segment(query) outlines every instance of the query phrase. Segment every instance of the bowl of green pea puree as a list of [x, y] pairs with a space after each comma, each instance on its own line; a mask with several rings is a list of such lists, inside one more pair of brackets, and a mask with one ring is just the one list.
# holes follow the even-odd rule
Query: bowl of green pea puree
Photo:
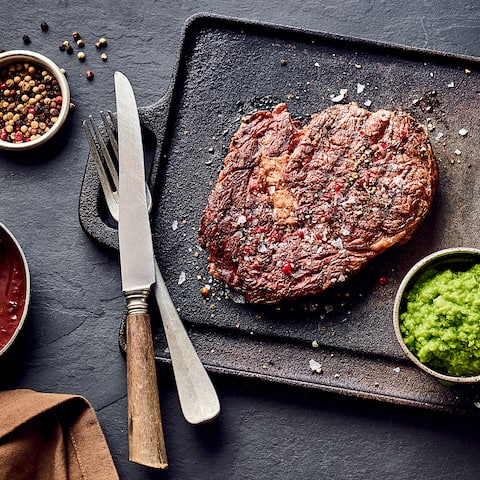
[[449, 383], [471, 383], [480, 382], [480, 249], [472, 248], [450, 248], [433, 253], [416, 263], [405, 276], [399, 288], [395, 299], [393, 317], [395, 334], [403, 351], [418, 367], [442, 381]]

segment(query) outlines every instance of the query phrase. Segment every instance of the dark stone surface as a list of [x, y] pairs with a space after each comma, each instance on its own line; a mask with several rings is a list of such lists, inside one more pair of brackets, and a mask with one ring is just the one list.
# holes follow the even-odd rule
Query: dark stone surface
[[[113, 70], [120, 69], [132, 80], [140, 107], [153, 104], [166, 92], [173, 70], [183, 24], [189, 16], [202, 11], [468, 55], [478, 55], [480, 44], [480, 7], [477, 2], [429, 1], [338, 1], [306, 2], [245, 0], [237, 3], [210, 0], [177, 2], [79, 1], [60, 0], [51, 4], [21, 1], [2, 12], [0, 49], [23, 49], [22, 35], [28, 34], [32, 41], [28, 48], [46, 54], [66, 70], [76, 108], [58, 139], [46, 147], [19, 155], [0, 153], [1, 189], [0, 220], [10, 228], [24, 249], [30, 265], [32, 280], [31, 310], [25, 328], [11, 353], [0, 361], [0, 387], [81, 394], [88, 398], [96, 409], [121, 478], [210, 479], [241, 478], [343, 478], [347, 479], [476, 478], [480, 467], [478, 420], [468, 419], [254, 381], [214, 375], [223, 413], [214, 423], [196, 428], [186, 424], [181, 415], [170, 368], [162, 364], [159, 374], [163, 418], [170, 469], [160, 473], [128, 462], [127, 452], [125, 361], [118, 347], [118, 330], [123, 308], [117, 255], [88, 239], [78, 222], [78, 200], [88, 149], [80, 122], [88, 115], [108, 108], [114, 110]], [[87, 60], [83, 63], [59, 50], [58, 45], [70, 36], [77, 29], [86, 41]], [[102, 36], [108, 38], [108, 62], [102, 62], [93, 44]], [[96, 72], [91, 83], [84, 77], [87, 68]], [[39, 26], [44, 19], [50, 26], [46, 33]]]

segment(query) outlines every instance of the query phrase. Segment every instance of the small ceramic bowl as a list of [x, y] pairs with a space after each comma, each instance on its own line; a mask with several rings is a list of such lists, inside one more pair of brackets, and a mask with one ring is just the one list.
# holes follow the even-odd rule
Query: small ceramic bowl
[[480, 263], [480, 249], [472, 248], [450, 248], [433, 253], [422, 259], [413, 266], [408, 272], [401, 283], [395, 298], [393, 312], [393, 324], [396, 336], [400, 346], [408, 358], [421, 369], [446, 384], [471, 383], [475, 383], [480, 382], [480, 374], [472, 376], [454, 376], [443, 372], [437, 371], [423, 363], [409, 350], [404, 341], [400, 328], [400, 316], [405, 308], [405, 297], [407, 293], [413, 286], [419, 278], [429, 270], [441, 271], [450, 268], [453, 270], [459, 270], [466, 269], [473, 264]]
[[[36, 52], [24, 50], [12, 50], [0, 53], [0, 72], [6, 67], [12, 64], [28, 64], [36, 67], [40, 67], [41, 71], [47, 71], [57, 80], [62, 98], [62, 104], [58, 114], [56, 122], [51, 125], [48, 131], [40, 135], [35, 139], [29, 141], [21, 140], [17, 142], [13, 142], [0, 138], [0, 149], [15, 151], [30, 149], [43, 144], [53, 137], [61, 128], [68, 116], [70, 108], [70, 90], [65, 76], [57, 65], [47, 57]], [[6, 96], [13, 103], [19, 101], [23, 95], [33, 98], [33, 84], [29, 90], [18, 87], [18, 84], [14, 84], [13, 88], [5, 82], [12, 78], [0, 78], [0, 88], [4, 91], [15, 89], [19, 92], [18, 95]], [[22, 118], [21, 123], [30, 125], [29, 121], [25, 118], [27, 114], [19, 112]], [[42, 132], [41, 128], [37, 129], [38, 133]], [[4, 126], [4, 122], [0, 122], [0, 126]], [[0, 136], [2, 133], [2, 128], [0, 128]], [[23, 76], [24, 72], [19, 72]], [[0, 74], [0, 77], [6, 76]]]
[[30, 277], [29, 270], [26, 258], [19, 244], [12, 233], [0, 222], [0, 357], [7, 352], [14, 342], [22, 328], [26, 318], [28, 310], [30, 298]]

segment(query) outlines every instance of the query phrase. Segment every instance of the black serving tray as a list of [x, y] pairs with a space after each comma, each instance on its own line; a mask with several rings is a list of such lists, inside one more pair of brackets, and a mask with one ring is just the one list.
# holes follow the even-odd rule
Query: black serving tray
[[[437, 249], [456, 246], [478, 246], [480, 232], [479, 179], [475, 174], [478, 167], [480, 67], [478, 59], [246, 21], [208, 15], [193, 16], [185, 26], [172, 83], [167, 93], [153, 105], [139, 109], [147, 143], [151, 148], [150, 184], [154, 199], [152, 222], [155, 253], [170, 292], [203, 362], [209, 370], [341, 393], [352, 396], [469, 415], [479, 415], [480, 388], [475, 386], [448, 387], [434, 380], [409, 363], [396, 343], [392, 322], [393, 298], [402, 278], [415, 261]], [[200, 294], [200, 288], [210, 281], [206, 268], [207, 253], [197, 247], [197, 231], [202, 211], [220, 170], [232, 135], [236, 132], [242, 116], [286, 101], [294, 118], [308, 120], [311, 114], [329, 107], [340, 89], [348, 89], [348, 99], [374, 110], [382, 108], [407, 110], [428, 128], [440, 168], [440, 185], [429, 215], [408, 243], [385, 252], [352, 280], [323, 294], [275, 306], [256, 306], [242, 303], [220, 283], [213, 282], [208, 300]], [[79, 212], [82, 227], [94, 240], [113, 248], [118, 248], [116, 226], [106, 214], [93, 161], [89, 157], [80, 195]], [[156, 361], [170, 361], [158, 313], [152, 315]], [[322, 373], [314, 373], [308, 364], [312, 358], [322, 365]], [[124, 323], [120, 329], [120, 346], [125, 349]], [[457, 133], [463, 128], [468, 130], [466, 137]]]

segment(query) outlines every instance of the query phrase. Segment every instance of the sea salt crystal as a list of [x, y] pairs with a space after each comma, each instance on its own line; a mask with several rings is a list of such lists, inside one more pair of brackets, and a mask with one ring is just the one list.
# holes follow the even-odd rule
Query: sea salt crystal
[[400, 367], [396, 367], [393, 369], [395, 373], [400, 373]]
[[338, 238], [332, 241], [331, 243], [333, 247], [339, 249], [339, 250], [343, 249], [343, 242], [341, 238], [339, 236]]
[[458, 133], [460, 134], [458, 135], [465, 136], [468, 134], [468, 130], [464, 129], [466, 128], [461, 128]]
[[175, 219], [172, 223], [172, 229], [173, 231], [177, 230], [178, 226], [178, 221], [176, 220]]
[[260, 244], [257, 249], [259, 253], [267, 253], [268, 251], [268, 249], [266, 245], [264, 244]]
[[179, 276], [178, 281], [178, 285], [182, 285], [186, 280], [186, 275], [184, 271], [182, 271]]
[[364, 104], [366, 107], [370, 107], [372, 103], [373, 102], [369, 99], [367, 99], [364, 103]]
[[455, 155], [460, 156], [462, 152], [460, 151], [462, 150], [457, 149], [454, 151]]
[[363, 93], [364, 89], [365, 89], [365, 85], [363, 84], [357, 83], [357, 94], [359, 94]]
[[314, 372], [319, 374], [322, 373], [322, 366], [320, 363], [313, 359], [310, 359], [309, 363], [310, 369]]
[[346, 98], [347, 98], [348, 94], [348, 90], [346, 89], [340, 89], [340, 93], [337, 95], [331, 95], [330, 97], [332, 101], [336, 103], [340, 102]]
[[237, 220], [237, 225], [241, 225], [246, 223], [247, 221], [247, 219], [245, 215], [239, 215], [239, 216]]

